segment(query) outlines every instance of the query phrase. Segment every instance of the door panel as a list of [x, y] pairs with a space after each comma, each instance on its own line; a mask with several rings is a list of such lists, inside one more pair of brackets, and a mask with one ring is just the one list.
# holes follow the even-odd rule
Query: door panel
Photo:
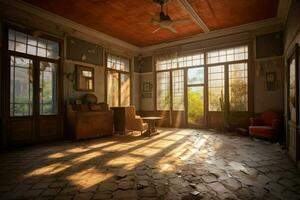
[[9, 131], [10, 135], [9, 136], [9, 140], [17, 142], [24, 142], [33, 140], [34, 138], [33, 121], [29, 119], [17, 119], [15, 120], [10, 120], [9, 123]]

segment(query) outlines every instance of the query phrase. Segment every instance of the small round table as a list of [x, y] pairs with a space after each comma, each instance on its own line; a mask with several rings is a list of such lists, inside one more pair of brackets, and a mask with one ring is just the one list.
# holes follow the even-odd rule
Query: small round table
[[156, 121], [160, 120], [163, 118], [161, 117], [142, 117], [143, 121], [148, 124], [148, 128], [146, 132], [147, 136], [149, 136], [153, 133], [157, 133], [157, 130], [155, 125]]

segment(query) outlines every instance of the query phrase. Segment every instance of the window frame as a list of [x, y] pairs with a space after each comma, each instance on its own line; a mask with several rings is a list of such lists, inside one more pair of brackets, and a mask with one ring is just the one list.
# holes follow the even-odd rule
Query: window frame
[[[246, 113], [250, 112], [251, 105], [250, 102], [250, 70], [249, 63], [250, 65], [249, 56], [249, 51], [248, 52], [248, 59], [246, 60], [233, 61], [229, 62], [225, 62], [214, 64], [206, 64], [207, 68], [215, 66], [224, 65], [224, 99], [228, 108], [226, 108], [229, 112], [234, 113]], [[246, 63], [247, 65], [247, 90], [248, 92], [247, 97], [247, 111], [238, 111], [230, 110], [229, 91], [229, 65], [236, 64], [240, 64], [242, 63]], [[210, 111], [209, 108], [209, 98], [208, 100], [208, 104], [207, 106], [208, 112], [216, 113], [223, 112], [221, 111]], [[210, 80], [207, 80], [207, 87], [209, 91], [208, 81]], [[248, 49], [249, 49], [249, 45], [248, 44]], [[210, 92], [208, 91], [207, 91], [208, 93]]]
[[[132, 67], [131, 61], [133, 61], [129, 58], [124, 56], [109, 52], [106, 52], [105, 55], [105, 71], [104, 69], [105, 75], [105, 102], [108, 104], [108, 83], [107, 84], [108, 78], [108, 71], [118, 73], [118, 85], [119, 89], [118, 94], [118, 106], [111, 106], [114, 107], [121, 107], [121, 74], [124, 74], [129, 75], [130, 88], [129, 89], [129, 97], [130, 95], [129, 105], [131, 105], [132, 101], [132, 89], [131, 91], [132, 85], [132, 78], [131, 74], [132, 72], [131, 65]], [[108, 63], [108, 56], [110, 55], [114, 57], [117, 57], [128, 60], [129, 66], [128, 65], [129, 69], [130, 70], [126, 71], [110, 68], [109, 69], [107, 65]]]
[[[187, 71], [189, 68], [200, 67], [204, 67], [205, 78], [204, 82], [205, 106], [205, 115], [212, 113], [219, 113], [223, 111], [209, 111], [209, 92], [208, 81], [209, 83], [208, 76], [208, 67], [220, 65], [224, 65], [224, 72], [226, 72], [224, 75], [224, 98], [228, 103], [227, 105], [229, 106], [229, 77], [228, 68], [230, 64], [247, 63], [247, 111], [228, 111], [231, 113], [252, 113], [253, 111], [253, 80], [253, 71], [252, 66], [254, 66], [253, 59], [253, 45], [249, 42], [240, 42], [230, 45], [222, 45], [217, 47], [204, 49], [204, 50], [195, 51], [191, 51], [180, 55], [177, 57], [188, 56], [192, 56], [196, 54], [203, 54], [204, 60], [203, 65], [188, 67], [180, 67], [168, 69], [161, 70], [157, 70], [156, 63], [154, 61], [154, 72], [155, 76], [154, 80], [155, 84], [154, 103], [154, 111], [162, 112], [167, 110], [161, 110], [157, 109], [157, 73], [166, 71], [170, 72], [171, 81], [170, 94], [170, 103], [171, 107], [168, 111], [172, 112], [177, 110], [173, 110], [173, 105], [172, 98], [173, 94], [172, 81], [172, 70], [184, 69], [184, 78], [185, 82], [184, 91], [185, 98], [184, 99], [184, 103], [185, 109], [181, 112], [187, 112], [187, 101], [186, 97], [187, 81]], [[210, 64], [207, 63], [208, 52], [226, 49], [242, 47], [243, 46], [247, 46], [248, 49], [247, 54], [247, 59], [242, 60], [238, 60], [226, 62], [221, 62]]]
[[[201, 52], [195, 52], [188, 54], [182, 54], [178, 56], [178, 58], [191, 56], [200, 55], [200, 60], [203, 59], [203, 63], [200, 62], [200, 65], [191, 66], [179, 67], [179, 63], [177, 58], [177, 67], [175, 68], [165, 69], [161, 70], [157, 70], [156, 62], [154, 62], [154, 72], [155, 76], [154, 80], [155, 84], [154, 103], [154, 110], [160, 112], [170, 111], [173, 112], [186, 112], [187, 110], [187, 99], [186, 94], [187, 94], [186, 90], [188, 85], [187, 80], [187, 73], [188, 69], [195, 68], [203, 67], [204, 71], [204, 83], [198, 85], [204, 85], [205, 90], [206, 68], [205, 70], [206, 57], [205, 52], [199, 51]], [[157, 88], [158, 90], [157, 81], [157, 74], [161, 72], [169, 72], [170, 74], [170, 108], [167, 110], [161, 110], [157, 108]], [[184, 106], [184, 110], [174, 110], [173, 107], [173, 71], [177, 71], [175, 70], [183, 70], [184, 74], [184, 93], [183, 91], [184, 97], [184, 103], [183, 101]]]
[[[2, 97], [4, 98], [3, 103], [4, 106], [3, 111], [4, 115], [11, 119], [23, 119], [27, 118], [32, 119], [36, 117], [44, 117], [42, 118], [62, 116], [63, 112], [63, 105], [62, 101], [63, 97], [63, 91], [62, 87], [63, 81], [63, 71], [62, 65], [61, 58], [63, 51], [63, 39], [55, 37], [42, 33], [37, 37], [39, 38], [48, 40], [54, 42], [58, 42], [58, 55], [57, 59], [45, 57], [42, 57], [25, 53], [9, 50], [9, 30], [11, 30], [32, 36], [32, 31], [13, 25], [4, 23], [3, 26], [3, 35], [4, 39], [3, 46], [3, 60], [5, 60], [7, 67], [3, 73], [10, 77], [10, 56], [21, 57], [27, 59], [31, 59], [33, 62], [33, 81], [32, 114], [27, 116], [11, 116], [10, 111], [10, 82], [10, 78], [7, 78], [5, 83], [3, 85], [3, 90], [7, 97]], [[49, 114], [45, 115], [40, 113], [40, 95], [39, 91], [40, 83], [40, 62], [47, 62], [54, 63], [57, 65], [57, 69], [56, 76], [57, 74], [56, 92], [56, 98], [57, 114]]]

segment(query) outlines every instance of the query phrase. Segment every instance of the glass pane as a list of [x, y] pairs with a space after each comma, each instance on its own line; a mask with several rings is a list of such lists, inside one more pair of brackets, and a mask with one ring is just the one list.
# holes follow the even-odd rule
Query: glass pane
[[16, 41], [21, 43], [26, 44], [27, 42], [27, 35], [23, 33], [19, 32], [16, 32]]
[[37, 39], [29, 35], [28, 36], [28, 42], [27, 43], [28, 45], [37, 46]]
[[32, 55], [36, 55], [41, 57], [45, 57], [53, 59], [58, 59], [59, 57], [59, 44], [58, 42], [50, 41], [46, 39], [41, 38], [37, 38], [27, 34], [12, 30], [9, 30], [8, 36], [9, 38], [8, 44], [8, 48], [9, 50], [27, 54]]
[[47, 44], [47, 40], [45, 39], [39, 38], [38, 41], [38, 47], [45, 48], [46, 48]]
[[296, 122], [296, 112], [297, 114], [296, 105], [296, 62], [295, 58], [293, 58], [290, 63], [289, 68], [289, 111], [290, 111], [289, 115], [289, 119], [294, 122]]
[[59, 50], [59, 44], [57, 42], [49, 41], [48, 39], [47, 49], [52, 50], [58, 52]]
[[130, 104], [130, 76], [127, 74], [121, 74], [121, 94], [120, 92], [121, 98], [121, 106], [129, 106]]
[[9, 46], [8, 44], [9, 50], [14, 51], [15, 49], [15, 42], [13, 41], [9, 41]]
[[26, 44], [22, 43], [16, 42], [16, 49], [15, 49], [17, 52], [26, 53]]
[[47, 50], [47, 58], [58, 59], [59, 58], [58, 53], [58, 52], [50, 50]]
[[172, 84], [173, 106], [173, 110], [180, 111], [184, 110], [184, 71], [182, 70], [176, 70], [172, 72]]
[[9, 40], [15, 40], [15, 31], [10, 29], [9, 32]]
[[189, 85], [196, 84], [203, 84], [204, 82], [204, 68], [202, 67], [200, 68], [194, 68], [188, 69], [188, 83]]
[[46, 49], [42, 48], [38, 48], [38, 54], [37, 55], [42, 57], [46, 57]]
[[53, 63], [40, 61], [40, 114], [43, 115], [53, 115], [57, 114], [57, 64]]
[[202, 86], [190, 86], [192, 87], [188, 87], [188, 123], [194, 125], [200, 125], [203, 123], [204, 113], [204, 87]]
[[157, 110], [169, 110], [170, 108], [170, 72], [159, 72], [161, 73], [157, 73]]
[[28, 45], [27, 48], [27, 53], [31, 55], [36, 55], [37, 54], [37, 50], [36, 46], [34, 46]]
[[10, 116], [28, 116], [32, 115], [32, 111], [33, 83], [33, 64], [32, 60], [19, 57], [17, 57], [11, 56], [10, 69]]
[[248, 59], [248, 46], [240, 46], [238, 47], [226, 49], [223, 49], [215, 51], [208, 52], [207, 55], [207, 63], [210, 64], [226, 62], [231, 61], [245, 60]]
[[208, 67], [208, 85], [209, 89], [208, 93], [209, 103], [209, 111], [221, 111], [221, 105], [224, 101], [224, 90], [225, 86], [224, 77], [224, 66], [222, 65], [218, 66], [214, 66]]
[[233, 111], [247, 111], [248, 109], [248, 88], [247, 63], [239, 63], [237, 64], [233, 64], [229, 65], [229, 92], [230, 110]]
[[111, 107], [115, 106], [119, 106], [119, 74], [116, 72], [108, 71], [107, 74], [107, 102]]
[[117, 69], [118, 70], [128, 72], [130, 71], [130, 60], [128, 59], [115, 56], [111, 55], [108, 55], [107, 60], [107, 68]]

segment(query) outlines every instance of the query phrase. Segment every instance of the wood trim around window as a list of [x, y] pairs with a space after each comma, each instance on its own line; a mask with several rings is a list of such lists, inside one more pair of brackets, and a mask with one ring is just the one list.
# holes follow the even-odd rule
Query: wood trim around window
[[[104, 79], [105, 91], [104, 89], [105, 98], [104, 98], [106, 103], [108, 103], [108, 92], [107, 75], [108, 71], [110, 71], [117, 72], [119, 77], [118, 83], [119, 87], [118, 102], [119, 105], [117, 106], [121, 106], [121, 101], [120, 103], [121, 98], [121, 94], [120, 89], [121, 82], [120, 75], [123, 74], [127, 74], [129, 75], [130, 83], [130, 89], [129, 87], [130, 93], [130, 101], [129, 103], [131, 106], [132, 102], [132, 71], [133, 73], [132, 66], [132, 59], [124, 56], [107, 51], [103, 54], [105, 54], [105, 60]], [[107, 67], [108, 55], [110, 55], [118, 57], [125, 59], [127, 59], [129, 63], [129, 71], [121, 71], [123, 70], [112, 69]]]

